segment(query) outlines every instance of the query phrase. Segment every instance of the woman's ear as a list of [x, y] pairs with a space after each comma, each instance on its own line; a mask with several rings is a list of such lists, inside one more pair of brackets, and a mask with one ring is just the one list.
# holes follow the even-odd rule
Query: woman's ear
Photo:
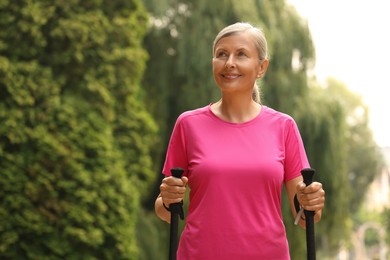
[[269, 64], [269, 60], [268, 59], [264, 59], [266, 60], [262, 61], [259, 67], [258, 74], [257, 73], [257, 78], [262, 78], [264, 75], [267, 69]]

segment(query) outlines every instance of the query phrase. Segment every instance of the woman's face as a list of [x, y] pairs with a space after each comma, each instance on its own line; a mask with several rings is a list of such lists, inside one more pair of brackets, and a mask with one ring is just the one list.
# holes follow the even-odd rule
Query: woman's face
[[216, 43], [214, 56], [212, 61], [213, 67], [213, 72], [216, 83], [220, 87], [222, 91], [234, 92], [241, 91], [247, 91], [251, 96], [255, 81], [263, 75], [268, 64], [268, 61], [260, 61], [258, 52], [255, 46], [254, 40], [250, 34], [244, 32], [242, 33], [236, 34], [222, 38]]

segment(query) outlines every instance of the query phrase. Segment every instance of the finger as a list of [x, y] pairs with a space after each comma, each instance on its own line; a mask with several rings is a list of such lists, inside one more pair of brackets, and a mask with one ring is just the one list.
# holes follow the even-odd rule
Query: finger
[[322, 184], [318, 182], [313, 182], [313, 183], [306, 187], [303, 192], [306, 194], [314, 193], [318, 192], [322, 190]]
[[324, 208], [324, 204], [322, 203], [318, 204], [310, 205], [307, 205], [303, 206], [304, 209], [310, 211], [319, 211], [323, 209]]
[[318, 197], [315, 197], [311, 199], [308, 199], [306, 202], [307, 205], [312, 206], [319, 205], [323, 205], [325, 201], [325, 198], [322, 196]]
[[301, 193], [306, 187], [305, 183], [302, 181], [298, 183], [296, 187], [296, 189], [297, 193]]
[[175, 186], [184, 186], [183, 183], [182, 179], [180, 178], [178, 178], [171, 176], [167, 177], [165, 177], [162, 181], [162, 182], [168, 184], [166, 185]]
[[322, 189], [318, 190], [317, 190], [310, 193], [303, 193], [303, 195], [301, 196], [303, 196], [305, 200], [312, 200], [318, 198], [323, 198], [324, 200], [325, 196], [325, 191]]
[[309, 196], [308, 195], [304, 195], [302, 199], [302, 206], [307, 210], [317, 211], [322, 209], [324, 207], [325, 201], [325, 197], [323, 196], [316, 196], [312, 198], [308, 199]]
[[184, 194], [175, 193], [167, 191], [163, 191], [161, 192], [161, 196], [163, 203], [167, 206], [168, 206], [173, 203], [177, 203], [181, 202], [184, 198]]
[[[186, 186], [184, 185], [182, 180], [174, 177], [167, 177], [165, 178], [164, 178], [160, 186], [160, 191], [163, 203], [167, 206], [169, 206], [169, 204], [181, 202], [184, 198], [186, 190]], [[187, 177], [183, 182], [188, 181]]]
[[184, 176], [182, 178], [181, 176], [182, 183], [183, 181], [183, 186], [186, 186], [188, 182], [188, 178]]
[[313, 200], [318, 199], [324, 200], [325, 198], [325, 191], [322, 189], [309, 193], [302, 193], [301, 196], [302, 200], [309, 201]]
[[300, 193], [297, 195], [298, 197], [299, 202], [303, 205], [312, 205], [319, 201], [320, 202], [326, 201], [325, 200], [325, 195], [324, 197], [325, 192], [322, 190], [314, 193]]
[[314, 222], [316, 223], [320, 221], [322, 216], [322, 212], [323, 211], [319, 210], [315, 212], [314, 218]]
[[162, 183], [160, 186], [160, 192], [164, 195], [166, 195], [170, 197], [183, 197], [186, 191], [186, 187], [184, 186], [172, 186], [165, 184], [167, 183]]
[[169, 207], [169, 205], [176, 203], [181, 203], [182, 201], [182, 199], [170, 199], [162, 197], [162, 200], [164, 204], [168, 207]]

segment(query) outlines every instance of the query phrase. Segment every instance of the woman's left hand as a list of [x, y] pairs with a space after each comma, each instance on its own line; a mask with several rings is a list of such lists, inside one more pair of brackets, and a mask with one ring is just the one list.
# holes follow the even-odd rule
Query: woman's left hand
[[325, 200], [325, 192], [323, 188], [321, 183], [317, 182], [313, 182], [308, 186], [306, 186], [304, 182], [299, 182], [296, 187], [296, 190], [297, 198], [301, 206], [306, 210], [315, 212], [314, 221], [317, 222], [321, 219], [322, 209], [324, 208]]

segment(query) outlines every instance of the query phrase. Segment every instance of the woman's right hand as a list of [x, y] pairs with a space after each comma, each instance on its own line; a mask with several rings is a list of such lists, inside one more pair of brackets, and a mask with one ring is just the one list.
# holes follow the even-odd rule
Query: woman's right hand
[[186, 191], [186, 186], [188, 182], [188, 178], [184, 176], [180, 178], [172, 177], [174, 176], [168, 176], [170, 177], [166, 177], [162, 180], [162, 184], [160, 186], [160, 195], [165, 206], [169, 207], [170, 204], [175, 203], [180, 203], [184, 198]]

